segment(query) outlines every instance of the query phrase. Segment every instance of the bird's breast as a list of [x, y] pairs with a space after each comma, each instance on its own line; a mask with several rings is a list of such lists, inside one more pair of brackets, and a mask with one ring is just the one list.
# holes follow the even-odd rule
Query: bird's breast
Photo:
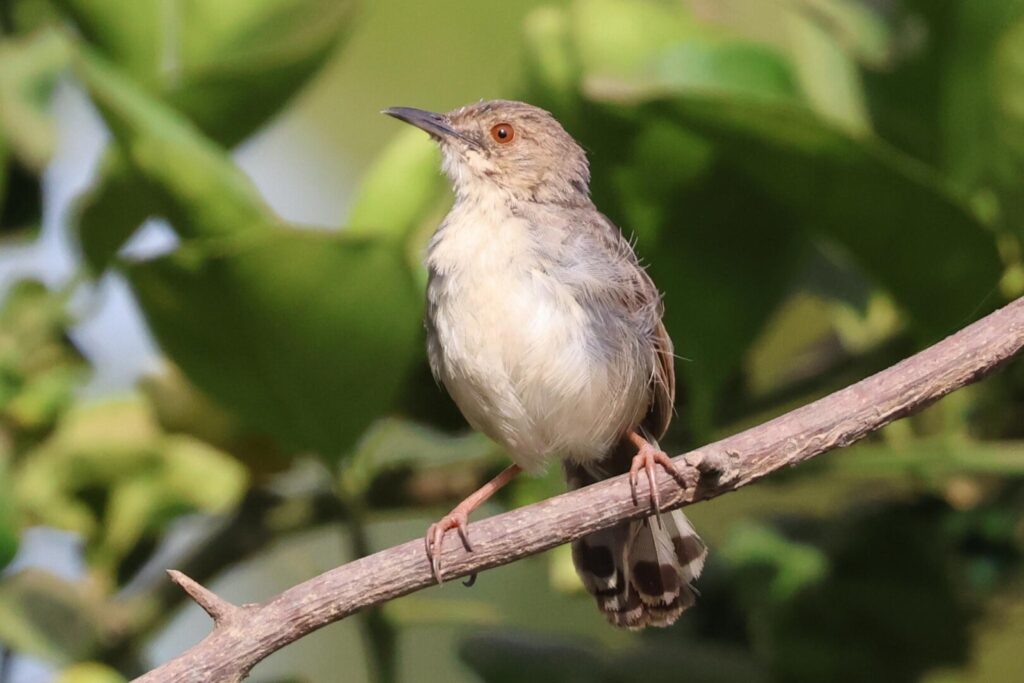
[[[428, 292], [428, 324], [432, 367], [471, 424], [502, 444], [519, 464], [534, 471], [555, 454], [580, 460], [603, 457], [630, 421], [638, 421], [646, 407], [644, 369], [636, 362], [638, 351], [614, 329], [601, 329], [593, 313], [559, 275], [559, 262], [550, 251], [559, 247], [542, 228], [514, 216], [491, 210], [452, 214], [431, 244], [427, 261], [431, 276]], [[619, 352], [608, 353], [608, 344], [620, 346]]]

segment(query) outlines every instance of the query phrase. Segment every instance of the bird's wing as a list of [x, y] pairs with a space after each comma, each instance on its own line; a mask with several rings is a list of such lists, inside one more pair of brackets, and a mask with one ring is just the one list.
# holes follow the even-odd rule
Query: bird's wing
[[642, 425], [652, 439], [659, 439], [665, 434], [673, 416], [676, 390], [673, 344], [662, 321], [664, 309], [660, 293], [648, 273], [640, 263], [629, 241], [610, 219], [590, 207], [576, 217], [575, 239], [593, 243], [593, 247], [602, 251], [611, 265], [611, 277], [607, 278], [605, 294], [626, 312], [627, 317], [634, 320], [636, 325], [646, 330], [654, 349], [655, 359], [651, 382], [651, 403]]
[[674, 410], [676, 387], [674, 364], [674, 351], [672, 342], [662, 321], [659, 320], [656, 329], [657, 351], [657, 361], [652, 379], [652, 401], [643, 425], [654, 439], [659, 439], [665, 434], [672, 419]]

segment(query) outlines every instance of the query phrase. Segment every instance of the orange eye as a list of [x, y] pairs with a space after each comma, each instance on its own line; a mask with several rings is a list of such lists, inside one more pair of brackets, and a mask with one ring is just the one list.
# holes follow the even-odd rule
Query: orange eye
[[515, 136], [514, 128], [509, 123], [499, 123], [491, 128], [490, 132], [493, 139], [500, 144], [505, 144], [511, 142]]

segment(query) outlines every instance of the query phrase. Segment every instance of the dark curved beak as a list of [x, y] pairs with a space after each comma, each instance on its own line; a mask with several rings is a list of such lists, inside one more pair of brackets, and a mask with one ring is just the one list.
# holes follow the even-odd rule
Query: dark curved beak
[[436, 137], [455, 136], [456, 132], [448, 123], [443, 115], [437, 113], [410, 107], [389, 107], [381, 112], [417, 127]]
[[445, 116], [437, 113], [410, 107], [390, 107], [380, 112], [422, 129], [436, 139], [449, 138], [457, 138], [475, 146], [480, 143], [452, 128]]

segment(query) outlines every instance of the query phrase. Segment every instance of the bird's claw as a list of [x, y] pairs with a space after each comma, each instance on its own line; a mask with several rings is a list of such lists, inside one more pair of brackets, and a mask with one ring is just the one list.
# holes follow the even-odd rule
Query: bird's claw
[[639, 505], [638, 490], [638, 481], [640, 469], [644, 470], [648, 478], [651, 504], [654, 513], [659, 515], [661, 507], [659, 490], [658, 490], [655, 465], [659, 465], [684, 489], [688, 487], [689, 483], [682, 473], [678, 470], [666, 453], [656, 448], [649, 443], [643, 443], [639, 448], [637, 455], [633, 458], [629, 473], [629, 479], [633, 501], [635, 505]]
[[[438, 584], [442, 583], [441, 569], [442, 549], [444, 537], [447, 532], [453, 529], [457, 530], [464, 547], [472, 553], [473, 547], [470, 541], [467, 529], [468, 525], [468, 515], [458, 510], [454, 510], [429, 527], [425, 537], [426, 553], [434, 577]], [[470, 578], [470, 586], [475, 575]]]

